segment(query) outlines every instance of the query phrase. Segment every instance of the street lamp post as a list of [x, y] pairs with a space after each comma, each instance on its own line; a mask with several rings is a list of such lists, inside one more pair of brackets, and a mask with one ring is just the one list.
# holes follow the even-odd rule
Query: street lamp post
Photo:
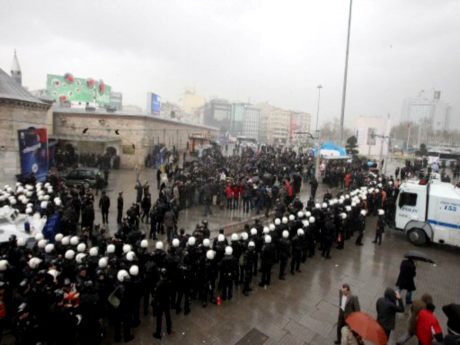
[[343, 86], [342, 99], [341, 113], [340, 126], [340, 144], [343, 144], [344, 126], [345, 105], [346, 99], [347, 78], [348, 70], [349, 47], [350, 41], [351, 22], [352, 10], [352, 0], [350, 0], [349, 13], [348, 24], [347, 43], [346, 47], [345, 66]]
[[319, 129], [319, 121], [320, 101], [320, 95], [321, 93], [322, 85], [317, 85], [318, 91], [317, 109], [316, 124], [315, 132], [316, 138], [315, 142], [316, 141], [315, 145], [317, 150], [317, 154], [315, 160], [315, 178], [319, 180], [319, 172], [320, 156]]

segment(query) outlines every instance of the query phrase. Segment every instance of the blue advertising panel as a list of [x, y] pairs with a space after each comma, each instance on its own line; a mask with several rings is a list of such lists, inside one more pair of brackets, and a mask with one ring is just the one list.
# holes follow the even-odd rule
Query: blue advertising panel
[[152, 105], [151, 103], [152, 114], [159, 115], [160, 113], [161, 107], [161, 103], [160, 96], [156, 94], [152, 93], [151, 95], [151, 99]]
[[34, 174], [37, 181], [42, 181], [46, 180], [49, 168], [48, 165], [48, 143], [47, 128], [34, 128], [32, 127], [27, 129], [19, 130], [18, 129], [19, 152], [21, 167], [21, 173], [24, 177], [28, 177]]

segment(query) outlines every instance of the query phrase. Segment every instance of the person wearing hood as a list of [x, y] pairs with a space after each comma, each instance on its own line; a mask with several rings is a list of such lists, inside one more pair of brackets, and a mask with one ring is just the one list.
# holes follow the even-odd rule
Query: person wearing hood
[[395, 327], [395, 323], [396, 313], [400, 312], [404, 312], [404, 306], [402, 302], [400, 293], [391, 288], [387, 288], [385, 291], [384, 296], [378, 299], [376, 303], [377, 316], [377, 320], [384, 330], [388, 337], [390, 337], [391, 332]]

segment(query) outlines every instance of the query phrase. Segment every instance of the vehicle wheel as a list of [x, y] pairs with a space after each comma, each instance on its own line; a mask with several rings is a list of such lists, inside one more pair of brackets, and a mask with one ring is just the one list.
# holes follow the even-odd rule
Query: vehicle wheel
[[421, 246], [427, 243], [427, 237], [425, 233], [422, 229], [416, 228], [415, 229], [411, 229], [407, 234], [407, 236], [410, 242], [415, 245], [417, 246]]

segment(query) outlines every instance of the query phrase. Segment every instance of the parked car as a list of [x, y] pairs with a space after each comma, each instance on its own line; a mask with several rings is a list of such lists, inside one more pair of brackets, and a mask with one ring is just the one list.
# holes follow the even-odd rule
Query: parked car
[[97, 180], [97, 175], [101, 178], [104, 184], [104, 188], [107, 184], [104, 178], [104, 174], [100, 169], [96, 168], [78, 168], [69, 172], [64, 178], [66, 185], [76, 186], [79, 185], [83, 185], [87, 187], [95, 188]]

